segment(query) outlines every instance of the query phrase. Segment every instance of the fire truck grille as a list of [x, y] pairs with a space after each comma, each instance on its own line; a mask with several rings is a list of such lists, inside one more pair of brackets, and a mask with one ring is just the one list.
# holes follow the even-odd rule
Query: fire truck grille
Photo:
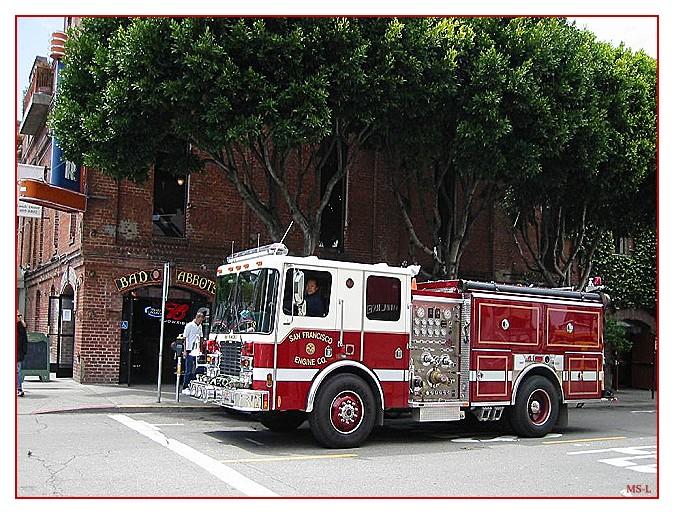
[[240, 373], [241, 341], [228, 341], [226, 342], [221, 342], [220, 347], [221, 356], [220, 363], [220, 372], [222, 375], [226, 375], [238, 377]]

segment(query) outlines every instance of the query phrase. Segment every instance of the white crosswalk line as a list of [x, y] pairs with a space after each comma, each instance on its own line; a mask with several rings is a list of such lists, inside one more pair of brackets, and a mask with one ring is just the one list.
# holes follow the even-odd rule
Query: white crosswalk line
[[109, 417], [136, 431], [142, 435], [152, 440], [194, 463], [228, 485], [248, 496], [259, 497], [274, 497], [279, 495], [248, 478], [233, 469], [218, 461], [176, 440], [168, 438], [156, 427], [144, 421], [139, 421], [122, 414], [110, 414]]

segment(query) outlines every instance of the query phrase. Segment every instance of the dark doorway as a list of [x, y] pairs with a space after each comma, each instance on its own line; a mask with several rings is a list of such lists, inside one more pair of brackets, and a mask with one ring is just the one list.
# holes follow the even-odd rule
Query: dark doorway
[[632, 341], [631, 351], [620, 355], [618, 371], [618, 384], [620, 388], [656, 389], [655, 377], [655, 338], [646, 324], [636, 320], [625, 320], [627, 337]]
[[56, 374], [56, 378], [69, 378], [73, 376], [74, 333], [75, 328], [74, 297], [74, 292], [72, 286], [68, 285], [58, 298], [57, 342], [57, 351]]
[[[124, 297], [122, 322], [120, 356], [120, 370], [119, 383], [130, 384], [157, 383], [161, 313], [161, 288], [149, 287], [132, 292]], [[175, 360], [170, 345], [183, 330], [186, 324], [193, 319], [200, 308], [210, 308], [208, 301], [200, 295], [171, 287], [166, 305], [162, 354], [162, 383], [175, 383]]]

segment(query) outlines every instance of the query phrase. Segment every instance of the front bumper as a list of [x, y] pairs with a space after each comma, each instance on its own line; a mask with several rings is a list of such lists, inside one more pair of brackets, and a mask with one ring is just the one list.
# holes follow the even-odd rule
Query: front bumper
[[211, 385], [194, 379], [189, 385], [190, 395], [194, 398], [198, 399], [235, 410], [245, 412], [264, 412], [269, 410], [269, 392], [246, 389], [241, 389]]

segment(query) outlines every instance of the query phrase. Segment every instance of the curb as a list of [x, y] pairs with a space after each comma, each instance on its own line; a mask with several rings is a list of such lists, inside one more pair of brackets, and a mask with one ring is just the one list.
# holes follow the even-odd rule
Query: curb
[[184, 405], [180, 406], [176, 405], [165, 406], [160, 404], [155, 405], [148, 404], [144, 405], [99, 405], [89, 406], [69, 407], [57, 409], [49, 409], [32, 411], [29, 415], [50, 414], [87, 413], [103, 413], [107, 412], [128, 413], [135, 413], [151, 411], [157, 411], [178, 412], [188, 410], [193, 412], [198, 411], [211, 411], [220, 410], [220, 406], [196, 405]]

